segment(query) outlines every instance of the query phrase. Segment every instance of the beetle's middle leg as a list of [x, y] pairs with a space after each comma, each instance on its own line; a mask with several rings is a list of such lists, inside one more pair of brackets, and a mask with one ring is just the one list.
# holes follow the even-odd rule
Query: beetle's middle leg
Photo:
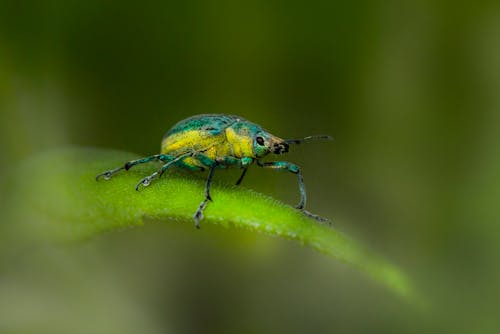
[[242, 169], [243, 167], [243, 171], [236, 183], [235, 185], [238, 186], [240, 185], [247, 172], [249, 167], [255, 160], [255, 159], [247, 157], [245, 157], [238, 161]]
[[319, 221], [327, 221], [327, 219], [311, 213], [305, 210], [306, 201], [307, 199], [305, 187], [300, 167], [292, 163], [283, 161], [269, 162], [263, 162], [257, 161], [257, 164], [261, 167], [288, 171], [297, 175], [298, 177], [299, 189], [301, 197], [300, 201], [296, 208], [302, 211], [306, 215]]
[[172, 159], [172, 157], [168, 155], [164, 154], [159, 154], [155, 155], [139, 159], [126, 162], [124, 165], [119, 167], [102, 173], [96, 176], [96, 180], [99, 180], [101, 177], [108, 181], [113, 175], [121, 171], [121, 170], [125, 170], [127, 171], [132, 167], [136, 165], [150, 162], [155, 160], [159, 160], [167, 162], [168, 161]]
[[200, 227], [199, 221], [203, 219], [203, 211], [207, 205], [208, 201], [212, 201], [212, 199], [210, 195], [210, 189], [213, 178], [214, 172], [218, 165], [217, 161], [213, 161], [210, 167], [209, 173], [206, 181], [205, 190], [205, 197], [204, 199], [199, 206], [193, 217], [193, 218], [195, 222], [195, 227], [199, 229]]
[[238, 167], [243, 169], [242, 173], [235, 184], [236, 186], [240, 185], [247, 172], [249, 167], [254, 161], [254, 159], [249, 157], [237, 158], [231, 156], [227, 156], [217, 160], [218, 164], [224, 166], [229, 167], [233, 166]]
[[243, 170], [243, 171], [239, 178], [235, 184], [237, 186], [239, 186], [241, 183], [248, 170], [248, 167], [244, 167]]

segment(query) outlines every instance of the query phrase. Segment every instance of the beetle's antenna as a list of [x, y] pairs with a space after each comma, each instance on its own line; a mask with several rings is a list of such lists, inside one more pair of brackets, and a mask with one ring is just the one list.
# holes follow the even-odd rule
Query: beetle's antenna
[[335, 139], [331, 136], [327, 135], [312, 135], [314, 136], [309, 136], [302, 138], [287, 139], [284, 141], [288, 144], [300, 144], [306, 142], [308, 142], [314, 140], [333, 140]]

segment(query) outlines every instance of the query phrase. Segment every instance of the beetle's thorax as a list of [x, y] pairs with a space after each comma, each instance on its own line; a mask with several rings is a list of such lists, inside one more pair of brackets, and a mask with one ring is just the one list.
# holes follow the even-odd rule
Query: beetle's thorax
[[288, 152], [289, 146], [283, 139], [269, 133], [259, 126], [249, 122], [237, 122], [225, 130], [226, 141], [232, 156], [240, 158], [246, 157], [257, 158], [261, 158], [269, 154], [269, 153], [280, 154]]
[[234, 157], [242, 158], [245, 157], [254, 157], [253, 148], [253, 138], [250, 132], [240, 127], [229, 127], [225, 129], [226, 139]]

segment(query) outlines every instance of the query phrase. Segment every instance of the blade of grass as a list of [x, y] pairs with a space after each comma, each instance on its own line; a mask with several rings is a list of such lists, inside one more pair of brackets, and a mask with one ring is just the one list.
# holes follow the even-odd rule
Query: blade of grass
[[[175, 220], [193, 224], [192, 216], [203, 197], [204, 181], [199, 178], [171, 173], [138, 192], [133, 189], [139, 179], [157, 169], [155, 165], [141, 166], [119, 174], [108, 181], [95, 182], [95, 176], [102, 171], [121, 165], [125, 161], [137, 158], [133, 153], [87, 148], [68, 148], [39, 154], [24, 163], [17, 173], [16, 196], [22, 200], [23, 214], [31, 217], [30, 229], [56, 240], [79, 240], [117, 229], [143, 225], [146, 217], [164, 221]], [[228, 228], [240, 228], [297, 241], [327, 255], [359, 268], [400, 296], [412, 300], [415, 296], [411, 283], [401, 270], [381, 257], [367, 250], [358, 243], [337, 231], [308, 218], [292, 207], [267, 196], [245, 188], [215, 183], [212, 190], [216, 200], [207, 207], [201, 226], [208, 224], [218, 224]], [[193, 228], [193, 233], [201, 233]]]

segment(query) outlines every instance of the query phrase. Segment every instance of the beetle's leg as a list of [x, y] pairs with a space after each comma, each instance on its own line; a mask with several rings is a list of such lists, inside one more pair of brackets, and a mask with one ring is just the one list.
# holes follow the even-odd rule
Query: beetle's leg
[[215, 161], [213, 159], [202, 153], [194, 153], [193, 156], [196, 159], [202, 164], [207, 167], [211, 168]]
[[283, 170], [288, 171], [297, 175], [298, 177], [299, 188], [301, 199], [299, 203], [296, 208], [301, 210], [304, 209], [307, 199], [305, 187], [303, 180], [302, 174], [299, 166], [289, 162], [280, 161], [272, 162], [262, 162], [258, 161], [257, 163], [260, 167], [273, 169], [278, 170]]
[[235, 184], [235, 185], [239, 186], [241, 183], [244, 177], [248, 170], [248, 167], [246, 167], [242, 169], [244, 170], [243, 171], [239, 178]]
[[96, 176], [96, 180], [99, 180], [101, 177], [108, 181], [112, 176], [122, 170], [127, 170], [127, 171], [132, 167], [139, 164], [147, 163], [154, 160], [158, 160], [167, 161], [171, 159], [171, 157], [167, 155], [163, 154], [159, 154], [155, 155], [139, 159], [126, 162], [123, 166], [104, 172]]
[[169, 161], [165, 164], [158, 170], [152, 174], [144, 178], [136, 185], [135, 189], [138, 191], [141, 185], [145, 187], [150, 185], [151, 181], [159, 177], [169, 168], [177, 162], [181, 160], [186, 157], [190, 156], [194, 153], [190, 152], [178, 156], [174, 158], [170, 157]]
[[240, 160], [241, 167], [244, 169], [242, 173], [236, 183], [237, 186], [240, 185], [247, 172], [248, 168], [254, 161], [254, 159], [252, 158], [245, 157]]
[[[253, 159], [247, 160], [247, 158], [243, 158], [241, 159], [230, 156], [225, 157], [217, 159], [217, 166], [226, 167], [234, 166], [238, 166], [245, 169], [244, 170], [235, 185], [239, 185], [243, 179], [250, 163], [253, 162]], [[203, 164], [207, 166], [211, 166], [211, 164], [215, 161], [205, 155], [200, 153], [194, 156]]]
[[210, 189], [214, 173], [215, 170], [218, 164], [215, 160], [210, 167], [209, 173], [206, 181], [205, 192], [205, 199], [202, 201], [194, 215], [193, 218], [195, 222], [195, 227], [199, 229], [200, 228], [199, 221], [203, 219], [203, 211], [207, 205], [208, 201], [212, 201], [212, 199], [210, 195]]
[[269, 168], [279, 170], [285, 170], [295, 174], [298, 176], [299, 189], [301, 197], [300, 203], [295, 207], [302, 211], [306, 215], [319, 221], [326, 221], [328, 220], [317, 215], [311, 213], [305, 210], [306, 201], [307, 199], [305, 187], [300, 167], [292, 163], [288, 162], [281, 161], [273, 162], [263, 162], [257, 161], [257, 164], [261, 167], [265, 168]]

